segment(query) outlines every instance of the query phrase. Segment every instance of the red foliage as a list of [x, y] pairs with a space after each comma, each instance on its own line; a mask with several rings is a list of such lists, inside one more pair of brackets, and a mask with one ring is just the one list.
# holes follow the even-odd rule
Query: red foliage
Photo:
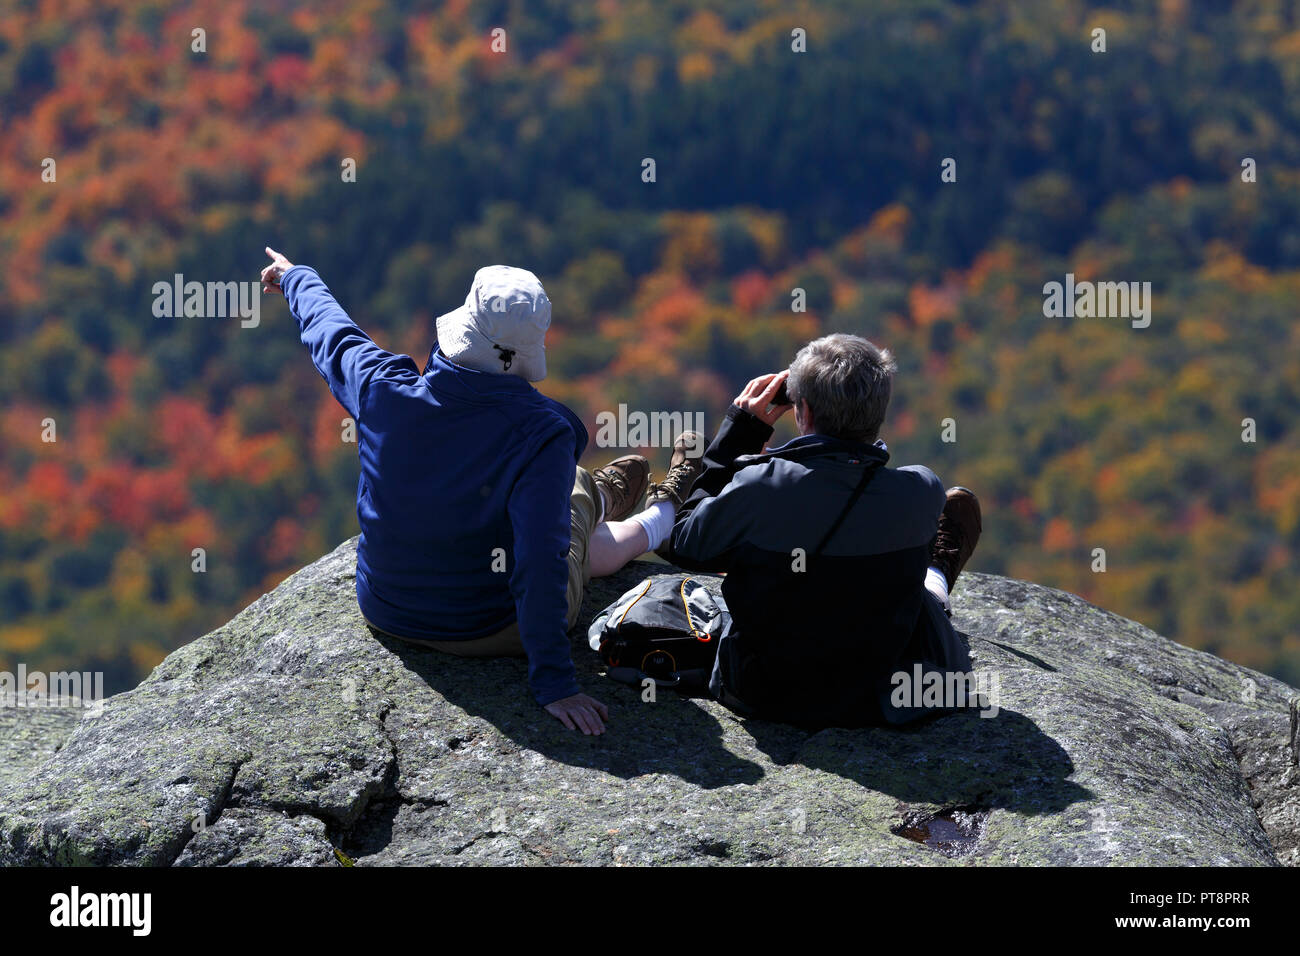
[[755, 313], [768, 298], [770, 289], [770, 280], [762, 273], [755, 270], [744, 273], [732, 282], [732, 298], [737, 308], [747, 313]]

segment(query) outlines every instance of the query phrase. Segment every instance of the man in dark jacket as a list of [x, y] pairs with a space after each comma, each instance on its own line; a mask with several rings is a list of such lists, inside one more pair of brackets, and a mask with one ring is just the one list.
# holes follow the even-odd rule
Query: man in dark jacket
[[[886, 469], [889, 452], [878, 436], [889, 400], [895, 367], [890, 353], [855, 335], [831, 335], [805, 345], [786, 372], [754, 378], [729, 409], [675, 522], [667, 557], [689, 570], [726, 572], [722, 590], [734, 619], [733, 631], [720, 645], [710, 690], [736, 712], [812, 727], [905, 723], [936, 709], [920, 705], [921, 695], [898, 697], [899, 680], [921, 674], [942, 680], [971, 671], [969, 654], [947, 619], [948, 593], [978, 540], [981, 519], [976, 497], [964, 487], [946, 491], [934, 472], [923, 466]], [[774, 422], [793, 407], [800, 437], [765, 453]]]
[[[578, 686], [567, 632], [577, 619], [585, 583], [660, 545], [672, 527], [684, 465], [650, 489], [648, 463], [641, 456], [625, 456], [592, 473], [576, 465], [589, 439], [584, 425], [571, 410], [532, 387], [546, 375], [544, 339], [551, 318], [551, 304], [534, 273], [498, 264], [479, 270], [464, 304], [437, 319], [438, 340], [422, 373], [409, 356], [384, 351], [350, 319], [313, 268], [291, 263], [268, 247], [272, 263], [262, 271], [263, 291], [283, 291], [311, 358], [335, 397], [356, 423], [360, 466], [356, 507], [361, 531], [357, 552], [356, 591], [359, 608], [372, 629], [457, 656], [527, 656], [529, 685], [537, 702], [567, 727], [589, 734], [603, 733], [609, 711]], [[636, 511], [649, 487], [648, 508]]]

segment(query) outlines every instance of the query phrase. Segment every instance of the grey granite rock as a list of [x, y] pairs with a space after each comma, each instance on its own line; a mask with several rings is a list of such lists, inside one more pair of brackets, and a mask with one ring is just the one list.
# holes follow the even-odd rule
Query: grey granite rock
[[72, 733], [83, 714], [83, 709], [64, 707], [28, 707], [0, 706], [0, 787], [7, 783], [24, 775], [33, 767], [55, 753]]
[[233, 806], [224, 810], [212, 826], [200, 827], [175, 862], [175, 866], [338, 866], [351, 864], [330, 842], [325, 822], [311, 815], [290, 816], [286, 812]]
[[[965, 574], [954, 597], [955, 625], [968, 637], [977, 669], [997, 681], [997, 717], [962, 712], [904, 730], [828, 730], [813, 734], [765, 721], [743, 721], [718, 705], [662, 692], [654, 702], [604, 679], [580, 632], [573, 635], [581, 682], [611, 706], [610, 733], [593, 739], [567, 731], [531, 702], [521, 660], [462, 660], [373, 635], [354, 605], [355, 539], [299, 572], [220, 628], [171, 654], [138, 688], [107, 700], [102, 715], [71, 726], [3, 716], [28, 742], [0, 780], [0, 862], [12, 864], [339, 865], [402, 864], [1208, 864], [1269, 865], [1300, 862], [1300, 787], [1292, 753], [1289, 702], [1298, 692], [1276, 680], [1179, 645], [1064, 592], [986, 575]], [[585, 622], [627, 587], [665, 566], [643, 563], [593, 583], [581, 620]]]

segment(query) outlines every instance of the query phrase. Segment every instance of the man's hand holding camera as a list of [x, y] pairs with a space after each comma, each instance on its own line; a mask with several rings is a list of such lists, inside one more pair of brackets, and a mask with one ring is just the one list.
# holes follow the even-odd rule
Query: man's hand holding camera
[[786, 383], [789, 373], [788, 369], [780, 372], [763, 375], [751, 380], [734, 402], [736, 406], [752, 414], [770, 427], [793, 407], [786, 390]]

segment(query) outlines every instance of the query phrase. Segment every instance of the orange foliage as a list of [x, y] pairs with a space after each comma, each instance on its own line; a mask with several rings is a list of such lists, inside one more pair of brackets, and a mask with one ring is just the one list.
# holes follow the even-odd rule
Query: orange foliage
[[[32, 305], [41, 301], [44, 253], [49, 241], [71, 226], [100, 239], [121, 224], [134, 224], [178, 238], [192, 225], [196, 201], [185, 178], [188, 170], [201, 169], [219, 175], [235, 167], [253, 173], [263, 191], [279, 185], [298, 192], [311, 185], [308, 174], [325, 156], [360, 154], [361, 140], [336, 119], [315, 112], [298, 114], [282, 110], [283, 99], [322, 95], [307, 62], [293, 56], [264, 57], [256, 30], [244, 24], [245, 6], [203, 1], [169, 14], [156, 38], [123, 24], [112, 32], [118, 49], [109, 49], [99, 11], [59, 14], [69, 33], [56, 52], [56, 85], [41, 96], [28, 112], [6, 118], [7, 134], [0, 143], [0, 182], [24, 184], [10, 191], [0, 227], [15, 239], [7, 261], [8, 292], [16, 305]], [[106, 266], [125, 279], [140, 265], [101, 240], [86, 244], [92, 265]], [[354, 57], [350, 91], [369, 94], [377, 84], [364, 73], [365, 59]], [[208, 31], [208, 53], [190, 54], [190, 30], [200, 22]], [[3, 30], [13, 41], [26, 25], [20, 17], [42, 22], [49, 12], [24, 12]], [[38, 163], [44, 155], [56, 158], [57, 182], [42, 182]], [[347, 37], [354, 51], [375, 45], [373, 33], [363, 28]], [[140, 102], [158, 106], [156, 127], [136, 114]], [[239, 116], [238, 123], [218, 121], [223, 116]]]
[[181, 469], [192, 474], [205, 474], [210, 472], [214, 465], [212, 450], [219, 425], [199, 402], [181, 396], [170, 396], [161, 403], [156, 412], [157, 436], [170, 459]]
[[764, 274], [757, 270], [749, 270], [732, 281], [732, 300], [741, 311], [752, 314], [757, 311], [770, 294], [769, 280]]
[[265, 542], [264, 553], [266, 560], [273, 566], [281, 566], [293, 560], [297, 555], [304, 538], [303, 529], [297, 521], [288, 517], [280, 517], [272, 526]]
[[924, 286], [918, 283], [912, 286], [908, 296], [909, 310], [916, 325], [924, 327], [932, 324], [936, 321], [955, 317], [961, 294], [960, 289], [954, 285], [947, 285], [936, 288]]
[[1043, 530], [1042, 545], [1043, 550], [1049, 553], [1069, 551], [1078, 547], [1079, 540], [1074, 528], [1065, 518], [1055, 517], [1048, 521]]
[[899, 203], [893, 203], [882, 207], [873, 214], [866, 227], [866, 234], [873, 237], [887, 239], [901, 244], [911, 220], [911, 214], [907, 207]]

